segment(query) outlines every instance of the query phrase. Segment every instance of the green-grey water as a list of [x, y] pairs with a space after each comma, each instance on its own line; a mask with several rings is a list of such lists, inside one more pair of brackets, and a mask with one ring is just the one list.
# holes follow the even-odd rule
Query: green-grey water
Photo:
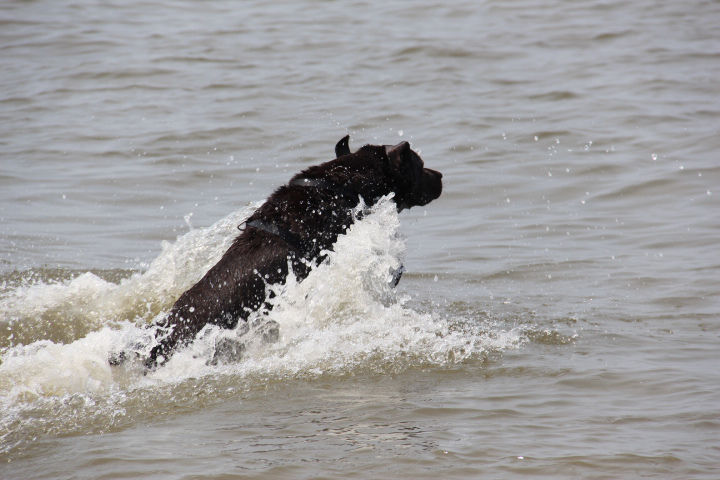
[[[716, 2], [382, 2], [120, 2], [10, 1], [0, 6], [0, 470], [2, 479], [463, 478], [717, 478], [720, 467], [720, 201], [720, 5]], [[282, 329], [279, 343], [255, 349], [240, 365], [206, 365], [209, 345], [202, 339], [154, 374], [109, 368], [106, 355], [162, 312], [222, 254], [245, 216], [276, 187], [307, 166], [331, 159], [335, 142], [350, 133], [352, 147], [409, 140], [430, 167], [444, 172], [444, 195], [430, 205], [397, 214], [384, 202], [342, 239], [328, 262], [301, 284], [289, 283], [272, 315]], [[407, 270], [397, 290], [388, 290], [382, 278], [399, 257]]]

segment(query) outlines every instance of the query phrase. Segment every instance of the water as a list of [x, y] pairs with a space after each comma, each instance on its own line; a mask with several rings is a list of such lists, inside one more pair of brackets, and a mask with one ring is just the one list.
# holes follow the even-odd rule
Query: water
[[[720, 159], [720, 5], [715, 2], [402, 2], [298, 2], [288, 5], [259, 2], [37, 2], [5, 2], [0, 11], [0, 478], [7, 478], [509, 478], [717, 478], [720, 467], [720, 264], [718, 259]], [[271, 191], [304, 167], [332, 158], [334, 143], [349, 132], [353, 150], [365, 143], [411, 142], [429, 167], [444, 172], [444, 195], [432, 204], [397, 215], [385, 202], [341, 240], [330, 260], [302, 283], [288, 282], [272, 315], [282, 328], [278, 344], [255, 347], [240, 364], [207, 366], [215, 330], [152, 375], [106, 366], [107, 354], [159, 315], [223, 253], [240, 223]], [[386, 273], [402, 259], [407, 271], [396, 291], [386, 287]]]

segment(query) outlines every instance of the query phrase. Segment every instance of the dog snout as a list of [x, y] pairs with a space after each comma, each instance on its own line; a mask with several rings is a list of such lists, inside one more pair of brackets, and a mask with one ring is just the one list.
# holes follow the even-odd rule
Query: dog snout
[[426, 168], [425, 170], [432, 174], [434, 174], [438, 179], [442, 179], [443, 177], [442, 173], [438, 171], [432, 169], [428, 169]]
[[424, 168], [422, 179], [419, 187], [419, 198], [417, 198], [417, 204], [422, 206], [427, 204], [436, 199], [442, 194], [442, 174], [435, 170]]
[[[442, 173], [438, 171], [430, 169], [425, 169], [428, 174], [429, 172], [430, 183], [435, 185], [433, 187], [437, 190], [437, 194], [436, 199], [442, 191], [442, 182], [441, 180], [443, 177]], [[425, 178], [428, 178], [427, 174]]]

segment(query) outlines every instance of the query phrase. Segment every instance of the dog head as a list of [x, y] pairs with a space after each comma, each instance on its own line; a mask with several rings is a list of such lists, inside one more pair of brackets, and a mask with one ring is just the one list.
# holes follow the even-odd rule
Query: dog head
[[410, 148], [410, 144], [405, 141], [393, 146], [384, 146], [390, 171], [395, 183], [394, 193], [398, 211], [415, 206], [423, 206], [438, 198], [442, 192], [442, 173], [424, 167], [424, 163], [420, 156]]
[[335, 146], [336, 159], [307, 169], [294, 177], [291, 183], [299, 179], [321, 179], [358, 194], [371, 206], [378, 198], [393, 192], [398, 211], [416, 206], [423, 206], [438, 198], [442, 192], [442, 173], [424, 167], [424, 163], [420, 156], [410, 148], [410, 144], [404, 141], [394, 146], [366, 145], [355, 152], [351, 152], [349, 146], [349, 136], [345, 136]]

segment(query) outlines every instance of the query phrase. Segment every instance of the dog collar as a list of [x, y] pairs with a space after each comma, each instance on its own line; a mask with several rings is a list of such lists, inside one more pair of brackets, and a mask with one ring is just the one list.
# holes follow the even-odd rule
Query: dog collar
[[[261, 219], [255, 219], [245, 223], [245, 226], [256, 228], [281, 238], [290, 245], [300, 252], [304, 251], [304, 243], [301, 237], [291, 232], [287, 229]], [[359, 194], [353, 191], [329, 181], [322, 179], [298, 178], [289, 182], [289, 185], [318, 188], [328, 190], [342, 196], [357, 199], [359, 198]]]
[[304, 246], [301, 237], [293, 233], [286, 229], [278, 227], [277, 225], [267, 222], [261, 219], [255, 219], [245, 223], [245, 226], [256, 228], [281, 238], [282, 239], [299, 251], [303, 251]]

